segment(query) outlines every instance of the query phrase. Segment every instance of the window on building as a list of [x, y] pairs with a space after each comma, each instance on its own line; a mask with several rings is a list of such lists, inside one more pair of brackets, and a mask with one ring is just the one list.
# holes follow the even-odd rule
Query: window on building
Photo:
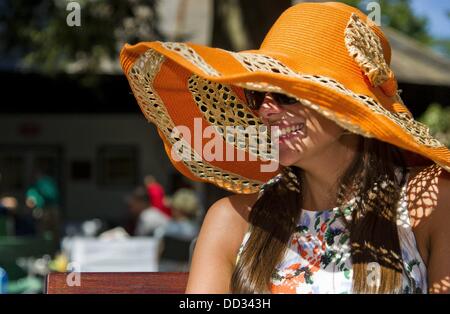
[[97, 168], [98, 174], [98, 183], [102, 186], [132, 186], [138, 184], [138, 149], [134, 146], [102, 146], [98, 152], [98, 164]]
[[0, 158], [0, 183], [1, 191], [6, 192], [14, 191], [22, 189], [25, 187], [25, 170], [24, 172], [25, 162], [23, 156], [7, 155], [2, 155]]
[[91, 162], [88, 160], [72, 160], [70, 166], [70, 177], [72, 181], [76, 181], [89, 180], [91, 179]]

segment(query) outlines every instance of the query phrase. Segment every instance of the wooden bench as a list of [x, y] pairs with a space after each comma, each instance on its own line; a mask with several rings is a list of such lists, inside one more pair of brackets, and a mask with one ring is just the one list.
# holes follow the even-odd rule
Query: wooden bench
[[185, 289], [187, 284], [188, 272], [167, 272], [125, 273], [80, 273], [80, 286], [69, 286], [67, 283], [68, 273], [51, 273], [47, 275], [45, 291], [48, 294], [170, 294], [185, 293]]

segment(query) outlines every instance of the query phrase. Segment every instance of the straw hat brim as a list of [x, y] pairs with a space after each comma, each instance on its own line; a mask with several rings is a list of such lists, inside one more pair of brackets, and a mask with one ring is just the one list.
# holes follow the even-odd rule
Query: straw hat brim
[[[190, 161], [176, 161], [171, 155], [173, 146], [182, 139], [170, 135], [176, 125], [184, 125], [194, 129], [193, 118], [202, 118], [203, 126], [212, 125], [220, 129], [230, 125], [261, 125], [259, 118], [246, 104], [242, 88], [278, 92], [297, 98], [304, 105], [318, 112], [344, 128], [362, 136], [375, 138], [421, 156], [450, 172], [450, 150], [430, 135], [428, 127], [416, 121], [398, 96], [388, 97], [382, 91], [367, 84], [354, 85], [350, 82], [341, 82], [329, 77], [299, 72], [288, 66], [291, 62], [288, 56], [269, 51], [257, 50], [234, 52], [188, 43], [145, 42], [132, 46], [126, 44], [121, 53], [121, 64], [139, 105], [146, 118], [157, 126], [168, 156], [176, 168], [188, 178], [211, 183], [236, 193], [252, 193], [257, 191], [262, 184], [274, 176], [278, 172], [260, 172], [260, 166], [270, 161], [270, 156], [247, 144], [229, 140], [221, 132], [224, 145], [244, 151], [246, 156], [252, 155], [257, 156], [257, 160], [240, 162], [230, 161], [208, 161], [194, 158]], [[191, 155], [198, 155], [198, 149], [188, 145]]]

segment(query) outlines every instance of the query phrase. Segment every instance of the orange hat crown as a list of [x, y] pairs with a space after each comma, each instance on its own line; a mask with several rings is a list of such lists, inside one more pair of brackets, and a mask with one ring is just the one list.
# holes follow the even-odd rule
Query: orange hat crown
[[[305, 3], [290, 7], [279, 17], [266, 36], [260, 47], [259, 51], [278, 58], [300, 73], [313, 73], [334, 78], [348, 87], [357, 89], [362, 82], [370, 83], [374, 88], [388, 81], [385, 92], [389, 96], [394, 96], [396, 92], [396, 84], [392, 84], [395, 80], [389, 66], [391, 59], [391, 48], [382, 30], [360, 11], [345, 4], [330, 2], [319, 6], [315, 3]], [[355, 48], [358, 44], [366, 45], [367, 49]], [[362, 31], [366, 32], [366, 41], [361, 41], [363, 37]], [[375, 58], [377, 62], [370, 64], [369, 58]], [[344, 33], [348, 39], [343, 41]], [[356, 32], [356, 36], [351, 36], [352, 32]], [[365, 26], [364, 22], [371, 26]], [[349, 21], [349, 14], [352, 18]]]

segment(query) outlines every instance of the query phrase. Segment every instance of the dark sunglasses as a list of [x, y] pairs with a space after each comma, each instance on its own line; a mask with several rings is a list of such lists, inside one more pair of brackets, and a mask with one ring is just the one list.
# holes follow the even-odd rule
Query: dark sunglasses
[[[267, 93], [268, 92], [263, 92], [245, 89], [244, 88], [244, 93], [249, 107], [254, 110], [258, 110], [262, 104], [264, 100]], [[298, 103], [298, 99], [279, 93], [275, 93], [271, 92], [271, 94], [273, 98], [278, 104], [283, 105], [292, 105]]]

